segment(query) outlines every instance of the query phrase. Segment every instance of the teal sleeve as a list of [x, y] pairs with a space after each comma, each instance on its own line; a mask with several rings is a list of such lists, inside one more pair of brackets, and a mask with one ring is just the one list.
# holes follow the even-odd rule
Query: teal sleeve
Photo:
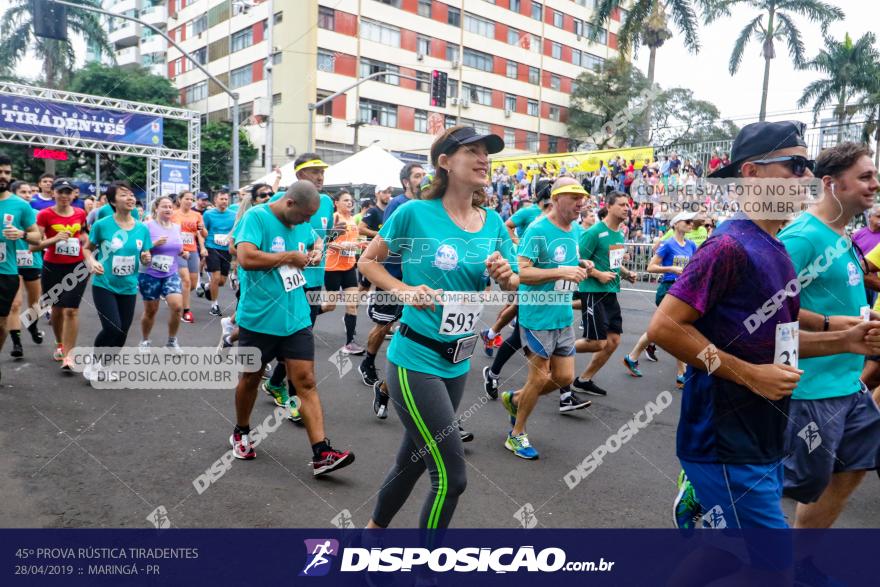
[[807, 236], [802, 234], [781, 234], [779, 237], [790, 257], [794, 266], [795, 272], [797, 274], [814, 261], [817, 255], [814, 250], [813, 244]]
[[140, 225], [141, 231], [144, 236], [143, 237], [144, 246], [142, 250], [149, 250], [153, 248], [153, 244], [151, 236], [149, 229], [145, 224], [141, 223]]
[[409, 223], [409, 214], [410, 206], [402, 206], [395, 211], [386, 221], [380, 229], [379, 234], [386, 243], [390, 252], [399, 254], [402, 248], [402, 241], [406, 234]]
[[262, 243], [262, 228], [258, 214], [246, 214], [241, 221], [241, 227], [238, 233], [238, 238], [236, 241], [236, 246], [244, 242], [251, 243], [259, 249]]
[[512, 270], [518, 274], [519, 268], [517, 255], [517, 251], [502, 220], [498, 235], [499, 242], [498, 249], [497, 249], [501, 254], [510, 264]]
[[97, 222], [92, 225], [91, 229], [88, 234], [91, 243], [97, 246], [101, 242], [102, 222]]
[[25, 206], [27, 207], [23, 207], [22, 222], [22, 228], [25, 229], [35, 224], [36, 220], [36, 215], [34, 209], [28, 205]]
[[517, 252], [518, 256], [526, 258], [534, 262], [540, 257], [542, 246], [546, 239], [530, 226], [525, 232], [522, 237]]

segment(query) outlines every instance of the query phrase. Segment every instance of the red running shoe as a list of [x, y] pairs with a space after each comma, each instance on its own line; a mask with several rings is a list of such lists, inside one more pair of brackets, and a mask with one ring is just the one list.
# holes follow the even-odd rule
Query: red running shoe
[[323, 451], [320, 456], [312, 459], [313, 475], [318, 476], [326, 474], [349, 465], [354, 462], [355, 458], [354, 454], [349, 451], [337, 451], [328, 445], [329, 450]]
[[193, 315], [191, 311], [187, 311], [182, 314], [181, 319], [182, 322], [191, 324], [194, 323], [194, 319]]
[[238, 433], [234, 433], [230, 438], [230, 443], [233, 450], [233, 456], [238, 459], [247, 460], [253, 460], [256, 456], [253, 444], [248, 435], [243, 435]]

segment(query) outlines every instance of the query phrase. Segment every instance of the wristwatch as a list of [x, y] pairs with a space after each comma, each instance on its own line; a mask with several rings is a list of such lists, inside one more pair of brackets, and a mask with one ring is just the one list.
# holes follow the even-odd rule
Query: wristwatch
[[830, 325], [830, 318], [828, 315], [824, 315], [823, 318], [824, 322], [823, 327], [823, 331], [829, 331]]

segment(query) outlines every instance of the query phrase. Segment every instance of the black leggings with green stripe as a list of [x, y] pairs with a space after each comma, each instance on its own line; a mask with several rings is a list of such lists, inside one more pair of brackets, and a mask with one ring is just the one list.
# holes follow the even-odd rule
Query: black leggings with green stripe
[[467, 375], [447, 379], [399, 367], [389, 362], [387, 381], [390, 398], [406, 430], [394, 464], [388, 474], [379, 493], [372, 519], [379, 526], [386, 527], [406, 501], [419, 478], [427, 467], [431, 480], [431, 490], [423, 506], [420, 517], [420, 528], [447, 528], [459, 499], [467, 485], [463, 448], [457, 425], [456, 412], [462, 397]]

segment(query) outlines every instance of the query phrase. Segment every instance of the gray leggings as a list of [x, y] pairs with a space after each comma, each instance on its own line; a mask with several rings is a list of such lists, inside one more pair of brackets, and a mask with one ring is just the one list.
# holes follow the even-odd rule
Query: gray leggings
[[444, 528], [448, 526], [458, 501], [467, 484], [463, 448], [457, 425], [456, 412], [462, 397], [467, 375], [446, 379], [400, 367], [389, 362], [387, 382], [390, 397], [405, 428], [405, 433], [395, 461], [380, 490], [372, 518], [375, 523], [386, 528], [409, 496], [418, 480], [427, 467], [431, 480], [431, 489], [421, 511], [419, 527], [429, 529]]

